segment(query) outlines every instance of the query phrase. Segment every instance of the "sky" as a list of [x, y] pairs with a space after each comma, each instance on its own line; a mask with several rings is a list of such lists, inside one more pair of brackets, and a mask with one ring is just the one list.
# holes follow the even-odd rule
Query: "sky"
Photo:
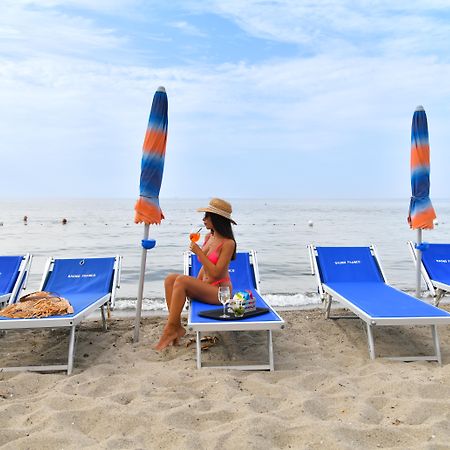
[[398, 198], [410, 198], [410, 140], [412, 115], [417, 105], [424, 105], [428, 118], [431, 153], [431, 197], [446, 198], [450, 152], [446, 145], [450, 114], [450, 0], [385, 0], [363, 1], [337, 0], [213, 0], [209, 1], [85, 0], [0, 0], [0, 199], [23, 198], [138, 197], [141, 151], [153, 95], [159, 85], [166, 88], [169, 104], [169, 129], [161, 197], [172, 198]]

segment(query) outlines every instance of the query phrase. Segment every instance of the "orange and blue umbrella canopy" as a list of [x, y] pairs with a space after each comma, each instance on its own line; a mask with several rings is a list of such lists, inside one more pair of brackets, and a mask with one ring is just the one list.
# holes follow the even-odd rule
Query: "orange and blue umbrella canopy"
[[166, 147], [168, 122], [168, 104], [167, 95], [164, 88], [160, 86], [155, 93], [153, 100], [147, 128], [143, 145], [143, 152], [141, 166], [140, 189], [140, 196], [135, 206], [135, 223], [156, 224], [160, 224], [164, 216], [159, 204], [159, 194], [162, 180]]
[[410, 203], [408, 219], [411, 228], [416, 229], [433, 229], [433, 220], [437, 218], [429, 196], [430, 184], [430, 154], [427, 117], [425, 112], [422, 106], [418, 106], [415, 111], [413, 116], [411, 134], [411, 183], [412, 195]]

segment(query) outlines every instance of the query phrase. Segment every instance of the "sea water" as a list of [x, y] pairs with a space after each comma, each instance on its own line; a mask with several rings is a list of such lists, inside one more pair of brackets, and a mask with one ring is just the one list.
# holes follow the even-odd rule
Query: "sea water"
[[[311, 243], [318, 245], [375, 245], [388, 282], [401, 289], [412, 293], [415, 289], [415, 267], [406, 244], [408, 240], [415, 240], [418, 233], [407, 225], [408, 200], [334, 200], [230, 199], [233, 206], [233, 216], [238, 224], [234, 229], [239, 251], [257, 250], [262, 292], [274, 306], [304, 307], [320, 303], [315, 278], [311, 274], [307, 245]], [[143, 224], [134, 224], [134, 199], [69, 199], [65, 200], [30, 200], [0, 201], [0, 254], [7, 255], [30, 253], [34, 255], [27, 291], [37, 291], [47, 257], [87, 257], [123, 255], [121, 286], [117, 293], [117, 309], [134, 309], [137, 294], [142, 250], [140, 245], [144, 228]], [[148, 250], [144, 291], [144, 310], [161, 310], [164, 306], [163, 280], [169, 272], [183, 272], [183, 252], [188, 249], [190, 229], [202, 226], [202, 213], [197, 213], [196, 208], [208, 205], [208, 199], [160, 199], [166, 219], [158, 226], [150, 226], [150, 238], [157, 240], [156, 248]], [[450, 200], [433, 200], [438, 217], [435, 230], [423, 230], [423, 240], [431, 242], [450, 242]], [[67, 224], [61, 224], [65, 217]]]

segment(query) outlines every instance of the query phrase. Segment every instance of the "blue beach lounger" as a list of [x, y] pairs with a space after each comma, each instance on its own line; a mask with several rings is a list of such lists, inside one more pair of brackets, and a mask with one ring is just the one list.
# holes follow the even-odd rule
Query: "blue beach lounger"
[[25, 289], [32, 258], [31, 254], [27, 254], [22, 256], [0, 256], [0, 309], [9, 304], [14, 303], [19, 295], [20, 289]]
[[[435, 305], [438, 306], [441, 300], [450, 290], [450, 244], [439, 244], [423, 243], [421, 247], [422, 251], [421, 266], [421, 272], [430, 293], [434, 298]], [[415, 263], [417, 261], [417, 257], [414, 243], [409, 240], [408, 244]]]
[[[188, 322], [188, 330], [196, 332], [197, 369], [202, 367], [201, 350], [201, 332], [241, 331], [260, 330], [267, 331], [268, 364], [228, 365], [213, 366], [217, 368], [221, 368], [245, 370], [274, 370], [274, 363], [272, 337], [272, 330], [284, 328], [285, 322], [271, 306], [263, 299], [259, 293], [260, 280], [255, 251], [237, 253], [235, 261], [231, 261], [229, 270], [234, 292], [240, 291], [251, 290], [256, 301], [256, 306], [269, 309], [269, 311], [261, 315], [240, 320], [224, 321], [203, 317], [198, 314], [204, 311], [214, 309], [222, 309], [221, 305], [217, 306], [203, 303], [194, 299], [190, 299]], [[184, 266], [184, 273], [196, 277], [201, 267], [201, 265], [196, 256], [190, 253], [185, 253]]]
[[[325, 302], [327, 318], [359, 318], [366, 323], [370, 358], [375, 359], [375, 350], [373, 334], [373, 327], [378, 326], [409, 325], [431, 325], [435, 355], [427, 356], [394, 357], [388, 359], [394, 359], [406, 361], [425, 360], [431, 360], [441, 362], [441, 357], [437, 326], [441, 324], [450, 324], [450, 314], [388, 285], [378, 260], [374, 247], [316, 247], [310, 244], [309, 248], [313, 272], [316, 276], [320, 295]], [[357, 316], [343, 316], [330, 316], [331, 301], [333, 297], [337, 299]]]
[[101, 307], [103, 327], [106, 331], [105, 305], [114, 305], [115, 292], [119, 285], [121, 265], [121, 256], [105, 258], [65, 259], [56, 259], [50, 258], [47, 262], [41, 284], [40, 290], [55, 293], [69, 301], [75, 311], [71, 314], [36, 318], [23, 319], [0, 317], [0, 330], [17, 330], [41, 328], [70, 328], [70, 334], [67, 364], [57, 365], [48, 365], [13, 367], [1, 368], [0, 371], [18, 371], [22, 370], [45, 371], [67, 370], [67, 374], [72, 373], [75, 347], [75, 333], [77, 325], [93, 311]]

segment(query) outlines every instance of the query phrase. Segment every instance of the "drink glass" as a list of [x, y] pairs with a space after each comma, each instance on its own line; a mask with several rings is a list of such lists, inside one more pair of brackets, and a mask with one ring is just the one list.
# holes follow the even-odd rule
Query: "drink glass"
[[223, 314], [219, 317], [224, 318], [229, 318], [230, 316], [226, 314], [226, 305], [229, 303], [231, 295], [229, 286], [219, 286], [218, 294], [218, 298], [220, 302], [223, 306]]
[[242, 301], [243, 300], [237, 299], [234, 304], [233, 306], [233, 310], [235, 317], [243, 317], [245, 312], [245, 308]]
[[196, 243], [199, 241], [200, 237], [200, 232], [202, 228], [198, 229], [196, 229], [198, 228], [194, 229], [190, 232], [189, 237], [190, 241]]

